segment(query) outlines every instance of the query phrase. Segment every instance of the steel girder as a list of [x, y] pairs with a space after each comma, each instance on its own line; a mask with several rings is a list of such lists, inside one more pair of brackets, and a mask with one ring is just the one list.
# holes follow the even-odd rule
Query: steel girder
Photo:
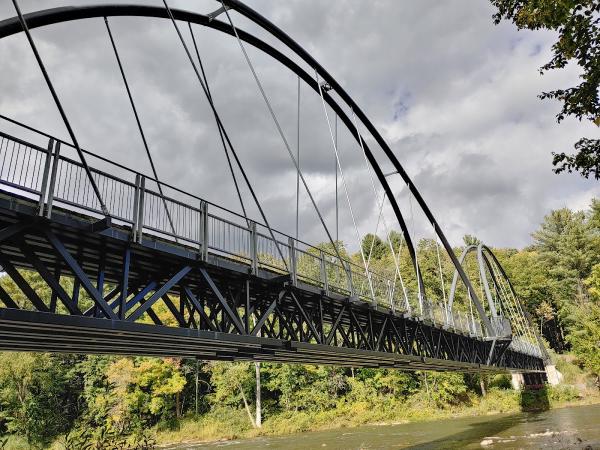
[[[381, 135], [362, 110], [331, 74], [303, 48], [281, 29], [254, 10], [238, 0], [224, 0], [224, 5], [238, 12], [274, 37], [310, 67], [339, 95], [342, 105], [329, 94], [323, 92], [323, 99], [332, 108], [351, 134], [364, 150], [365, 154], [388, 198], [406, 241], [420, 288], [420, 292], [425, 292], [422, 279], [416, 257], [415, 248], [395, 196], [377, 160], [355, 125], [346, 112], [349, 108], [363, 124], [381, 148], [396, 172], [405, 183], [434, 229], [463, 282], [468, 289], [483, 324], [489, 335], [494, 335], [495, 330], [486, 314], [475, 290], [455, 255], [451, 246], [425, 201], [399, 161]], [[48, 9], [26, 14], [25, 18], [29, 28], [41, 27], [53, 24], [96, 17], [117, 16], [128, 16], [168, 18], [168, 13], [165, 8], [145, 5], [127, 5], [102, 4], [73, 7], [67, 7]], [[310, 88], [319, 93], [319, 85], [314, 78], [290, 58], [269, 44], [253, 35], [240, 29], [234, 30], [230, 24], [222, 22], [209, 15], [205, 15], [183, 10], [171, 9], [174, 19], [209, 27], [233, 37], [237, 32], [240, 39], [264, 52], [299, 76]], [[0, 22], [0, 39], [22, 31], [18, 18], [14, 17]]]
[[[140, 243], [132, 242], [129, 229], [114, 226], [99, 230], [81, 216], [56, 210], [50, 221], [35, 215], [35, 203], [12, 196], [0, 196], [0, 265], [23, 294], [15, 296], [0, 288], [0, 300], [6, 308], [0, 309], [0, 348], [6, 350], [162, 355], [227, 360], [265, 360], [375, 367], [397, 367], [409, 370], [427, 369], [471, 371], [496, 371], [500, 370], [541, 371], [544, 365], [540, 359], [511, 351], [505, 342], [492, 343], [405, 316], [365, 302], [324, 292], [308, 285], [293, 286], [288, 278], [265, 272], [251, 275], [246, 267], [230, 259], [212, 256], [206, 261], [201, 261], [196, 253], [174, 244], [147, 237]], [[44, 280], [45, 286], [31, 286], [21, 268], [33, 270]], [[60, 280], [65, 278], [72, 280], [72, 289]]]

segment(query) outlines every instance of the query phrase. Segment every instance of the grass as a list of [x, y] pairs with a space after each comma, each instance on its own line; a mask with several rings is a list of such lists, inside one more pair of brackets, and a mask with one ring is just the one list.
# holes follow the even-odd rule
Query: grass
[[[27, 441], [24, 437], [13, 435], [9, 436], [5, 438], [0, 437], [0, 449], [7, 450], [30, 450], [31, 448]], [[7, 439], [4, 442], [3, 439]]]

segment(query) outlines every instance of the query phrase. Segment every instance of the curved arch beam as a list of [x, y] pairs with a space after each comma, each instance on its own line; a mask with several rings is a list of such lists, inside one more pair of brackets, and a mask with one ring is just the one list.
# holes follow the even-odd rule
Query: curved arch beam
[[[471, 252], [476, 252], [477, 256], [478, 268], [481, 280], [492, 318], [497, 318], [497, 312], [492, 294], [490, 290], [488, 279], [485, 272], [485, 267], [490, 264], [484, 252], [492, 256], [498, 266], [497, 260], [489, 248], [481, 243], [477, 245], [472, 244], [465, 248], [459, 258], [459, 262], [462, 266], [467, 255]], [[451, 310], [456, 292], [456, 287], [458, 279], [458, 272], [455, 270], [449, 295], [448, 306]], [[503, 275], [506, 279], [506, 275], [503, 271]]]
[[238, 0], [222, 0], [226, 6], [238, 12], [270, 33], [306, 62], [309, 66], [313, 67], [354, 112], [375, 139], [407, 186], [429, 221], [440, 239], [460, 276], [464, 284], [468, 287], [477, 310], [483, 323], [491, 336], [494, 332], [493, 328], [470, 281], [455, 255], [452, 248], [428, 206], [393, 152], [373, 124], [362, 110], [353, 100], [350, 96], [325, 68], [318, 63], [313, 57], [280, 28], [254, 10]]
[[[141, 5], [90, 5], [92, 6], [54, 8], [26, 14], [25, 18], [30, 29], [71, 21], [96, 18], [107, 16], [113, 17], [117, 16], [124, 17], [137, 16], [168, 19], [168, 14], [164, 8]], [[368, 160], [375, 172], [389, 199], [402, 232], [405, 237], [415, 272], [419, 281], [421, 292], [425, 292], [421, 274], [417, 262], [414, 244], [409, 233], [407, 225], [394, 195], [384, 175], [371, 150], [346, 113], [326, 91], [323, 95], [328, 105], [335, 111], [353, 137], [360, 145], [361, 141]], [[315, 93], [319, 95], [319, 87], [315, 79], [289, 58], [265, 42], [242, 30], [237, 28], [240, 39], [264, 52], [279, 62], [301, 78]], [[234, 32], [230, 25], [217, 20], [212, 20], [207, 16], [187, 11], [176, 9], [171, 9], [175, 19], [208, 27], [224, 33], [234, 37]], [[17, 18], [12, 18], [0, 22], [0, 39], [23, 31]]]
[[484, 248], [487, 252], [491, 253], [489, 248], [480, 243], [477, 248], [477, 256], [481, 281], [488, 301], [488, 305], [490, 309], [491, 317], [495, 318], [497, 317], [497, 313], [493, 297], [490, 290], [488, 280], [486, 275], [485, 270], [487, 259], [484, 254]]
[[[459, 274], [457, 270], [455, 269], [449, 295], [448, 306], [449, 310], [452, 310], [453, 303], [455, 295]], [[468, 245], [463, 251], [460, 256], [458, 261], [462, 268], [464, 260], [468, 254], [472, 251], [477, 249], [477, 246], [473, 245]]]
[[[544, 361], [550, 361], [551, 358], [546, 349], [546, 347], [539, 334], [531, 319], [530, 314], [520, 305], [524, 315], [527, 322], [534, 334], [540, 348], [544, 356]], [[486, 252], [492, 259], [498, 268], [500, 272], [502, 277], [506, 280], [508, 284], [512, 294], [518, 303], [518, 297], [510, 279], [504, 269], [495, 255], [488, 246], [484, 246]]]
[[[494, 331], [477, 295], [445, 236], [427, 205], [400, 163], [373, 124], [337, 81], [305, 50], [278, 27], [258, 13], [237, 0], [224, 0], [225, 5], [243, 15], [267, 31], [285, 45], [309, 65], [314, 68], [352, 110], [375, 139], [406, 184], [439, 237], [464, 284], [468, 287], [481, 319], [489, 334], [493, 335]], [[108, 16], [139, 16], [161, 18], [169, 18], [165, 8], [141, 5], [93, 5], [91, 6], [54, 8], [26, 14], [25, 17], [30, 29], [67, 21]], [[389, 198], [406, 239], [421, 290], [425, 292], [415, 255], [415, 247], [411, 240], [403, 218], [394, 196], [383, 174], [372, 153], [365, 148], [367, 157]], [[288, 58], [264, 42], [246, 32], [238, 31], [241, 39], [269, 54], [295, 72], [314, 89], [318, 87], [313, 79]], [[216, 20], [210, 20], [208, 16], [181, 10], [171, 9], [175, 19], [194, 23], [212, 28], [233, 36], [233, 30], [230, 25]], [[22, 31], [21, 25], [16, 17], [0, 21], [0, 39]], [[338, 104], [328, 95], [326, 101], [336, 112], [343, 112]], [[352, 124], [344, 113], [345, 118], [344, 123], [357, 140], [361, 139], [358, 132], [352, 132]]]

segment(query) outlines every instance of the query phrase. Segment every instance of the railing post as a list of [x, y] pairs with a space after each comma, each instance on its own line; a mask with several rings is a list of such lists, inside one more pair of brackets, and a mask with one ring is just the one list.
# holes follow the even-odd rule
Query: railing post
[[140, 178], [139, 195], [138, 215], [137, 222], [137, 233], [136, 231], [137, 242], [141, 244], [142, 242], [143, 226], [144, 216], [145, 180], [145, 176], [142, 175]]
[[252, 274], [256, 275], [258, 271], [258, 252], [257, 245], [258, 247], [257, 238], [256, 223], [252, 220], [250, 224], [251, 246], [251, 264]]
[[388, 297], [390, 302], [390, 306], [393, 313], [395, 313], [395, 305], [393, 297], [394, 293], [392, 287], [391, 280], [388, 279], [387, 281], [387, 285]]
[[60, 158], [60, 151], [61, 143], [57, 141], [54, 147], [54, 154], [52, 163], [52, 167], [50, 176], [50, 180], [48, 188], [48, 193], [46, 211], [46, 217], [51, 218], [52, 205], [53, 203], [55, 188], [57, 172], [58, 163]]
[[140, 194], [141, 175], [136, 173], [135, 181], [134, 200], [132, 220], [132, 241], [137, 243], [137, 237], [139, 216]]
[[50, 138], [48, 143], [48, 147], [45, 160], [43, 172], [42, 183], [40, 193], [39, 203], [38, 208], [38, 215], [43, 217], [44, 213], [44, 208], [46, 200], [47, 194], [48, 181], [50, 170], [53, 150], [54, 144], [54, 139]]
[[290, 259], [290, 269], [291, 281], [293, 286], [297, 286], [297, 262], [296, 257], [295, 240], [291, 237], [289, 237], [288, 240]]
[[354, 297], [355, 295], [352, 276], [352, 272], [351, 267], [349, 262], [346, 262], [342, 260], [342, 264], [345, 270], [347, 277], [348, 288], [351, 297]]
[[325, 291], [326, 295], [329, 295], [329, 286], [326, 267], [325, 255], [323, 251], [319, 250], [320, 273], [321, 277], [321, 281], [323, 286], [323, 290]]
[[202, 200], [200, 202], [200, 212], [199, 235], [199, 244], [200, 256], [202, 261], [207, 261], [208, 259], [209, 236], [208, 221], [208, 205], [206, 201]]

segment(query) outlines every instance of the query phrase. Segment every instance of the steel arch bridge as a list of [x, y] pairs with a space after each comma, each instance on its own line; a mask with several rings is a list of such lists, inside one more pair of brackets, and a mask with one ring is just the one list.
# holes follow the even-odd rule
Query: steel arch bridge
[[[73, 142], [66, 142], [1, 114], [3, 120], [20, 128], [29, 139], [0, 131], [0, 265], [20, 292], [18, 296], [0, 287], [0, 350], [14, 350], [196, 357], [202, 359], [279, 361], [418, 370], [499, 371], [543, 372], [546, 355], [501, 265], [487, 246], [469, 246], [458, 259], [425, 201], [380, 133], [346, 91], [312, 56], [273, 23], [237, 0], [223, 0], [219, 9], [207, 15], [167, 7], [106, 4], [48, 9], [22, 15], [15, 0], [17, 16], [0, 22], [0, 40], [24, 31]], [[115, 16], [157, 18], [171, 21], [209, 103], [229, 162], [238, 166], [263, 219], [253, 220], [244, 213], [238, 214], [158, 180], [108, 20]], [[328, 106], [352, 135], [382, 190], [381, 204], [388, 200], [410, 257], [417, 295], [408, 294], [391, 242], [396, 271], [388, 278], [341, 255], [326, 226], [244, 47], [255, 47], [292, 72], [321, 99], [326, 117]], [[211, 28], [237, 40], [297, 171], [333, 246], [328, 250], [272, 229], [242, 166], [212, 98], [198, 50], [196, 60], [182, 35], [180, 25], [197, 26]], [[104, 19], [131, 105], [155, 175], [150, 177], [81, 148], [29, 30], [83, 19]], [[366, 142], [374, 142], [430, 223], [455, 274], [447, 298], [440, 261], [443, 299], [429, 297], [419, 262], [418, 249], [380, 159]], [[285, 51], [233, 25], [233, 12], [247, 18], [271, 37]], [[477, 251], [480, 282], [480, 296], [463, 265], [467, 254]], [[46, 285], [33, 285], [26, 275], [33, 270]], [[454, 302], [462, 288], [466, 304]], [[341, 172], [337, 146], [332, 136], [333, 149]]]

